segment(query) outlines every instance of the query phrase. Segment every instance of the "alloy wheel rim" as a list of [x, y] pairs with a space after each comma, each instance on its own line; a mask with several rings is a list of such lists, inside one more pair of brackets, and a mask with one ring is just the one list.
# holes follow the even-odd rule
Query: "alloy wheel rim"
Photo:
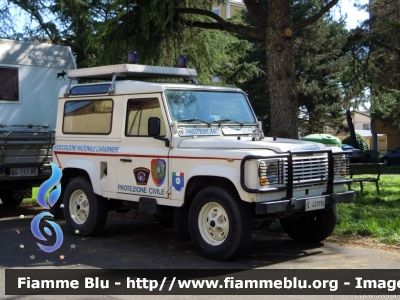
[[214, 202], [210, 202], [205, 204], [200, 211], [198, 218], [198, 227], [201, 235], [204, 240], [209, 244], [215, 246], [222, 244], [225, 240], [229, 233], [229, 220], [228, 215], [226, 211], [219, 203]]
[[76, 190], [71, 194], [69, 204], [69, 208], [72, 220], [77, 224], [82, 224], [86, 222], [88, 218], [89, 214], [89, 202], [87, 197], [85, 193], [81, 190]]

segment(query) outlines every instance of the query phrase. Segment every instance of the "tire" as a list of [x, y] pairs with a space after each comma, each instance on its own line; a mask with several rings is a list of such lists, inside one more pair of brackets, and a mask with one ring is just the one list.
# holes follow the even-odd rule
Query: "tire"
[[383, 162], [386, 166], [390, 166], [390, 160], [388, 158], [384, 158], [383, 161]]
[[83, 177], [76, 177], [69, 182], [64, 192], [63, 202], [64, 204], [64, 214], [67, 224], [71, 231], [82, 236], [92, 236], [100, 234], [106, 222], [107, 216], [107, 203], [106, 199], [95, 194], [89, 181]]
[[319, 242], [325, 239], [330, 236], [334, 229], [336, 225], [337, 217], [337, 209], [335, 204], [333, 207], [329, 209], [306, 212], [297, 220], [284, 219], [280, 219], [281, 226], [286, 234], [291, 238], [296, 241], [301, 242], [310, 242], [314, 243]]
[[222, 187], [209, 187], [202, 190], [196, 195], [190, 208], [189, 223], [191, 237], [197, 248], [200, 253], [207, 258], [215, 260], [230, 260], [244, 253], [250, 243], [252, 230], [252, 221], [250, 207]]
[[4, 205], [7, 206], [17, 206], [23, 201], [23, 197], [18, 193], [11, 189], [3, 189], [5, 190], [0, 190], [0, 198]]
[[50, 212], [54, 217], [54, 219], [64, 219], [64, 209], [61, 207], [60, 207], [63, 202], [63, 197], [64, 193], [62, 192], [59, 198], [54, 205], [50, 207]]
[[189, 208], [186, 206], [182, 206], [184, 207], [179, 207], [175, 209], [174, 216], [174, 233], [176, 238], [178, 242], [182, 242], [187, 241], [191, 239], [189, 224], [189, 218], [190, 206]]

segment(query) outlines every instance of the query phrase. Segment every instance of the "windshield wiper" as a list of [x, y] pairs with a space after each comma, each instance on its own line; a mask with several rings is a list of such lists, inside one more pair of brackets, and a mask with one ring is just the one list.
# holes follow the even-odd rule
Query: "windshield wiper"
[[241, 127], [245, 125], [244, 124], [238, 121], [231, 119], [224, 119], [216, 121], [219, 125], [220, 128], [222, 123], [223, 122], [227, 122], [231, 121], [229, 122], [234, 122], [240, 125]]
[[212, 124], [208, 122], [195, 118], [192, 118], [188, 119], [182, 119], [177, 121], [180, 122], [190, 122], [199, 121], [206, 124], [210, 127], [212, 126]]

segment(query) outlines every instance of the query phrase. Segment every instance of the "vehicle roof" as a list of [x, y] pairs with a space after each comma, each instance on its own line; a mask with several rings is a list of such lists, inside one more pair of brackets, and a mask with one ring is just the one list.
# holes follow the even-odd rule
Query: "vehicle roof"
[[[158, 93], [162, 92], [167, 89], [201, 90], [215, 91], [236, 92], [243, 92], [241, 89], [216, 86], [198, 85], [194, 84], [176, 83], [167, 83], [151, 82], [131, 80], [122, 80], [115, 82], [115, 95], [138, 94], [154, 93]], [[71, 90], [77, 86], [90, 86], [102, 84], [112, 84], [112, 81], [106, 81], [102, 82], [81, 84], [71, 84]], [[92, 94], [88, 95], [76, 95], [70, 96], [68, 97], [73, 98], [80, 97], [78, 98], [104, 95], [108, 95], [106, 94]], [[64, 95], [68, 86], [66, 85], [59, 91], [59, 98], [64, 98]]]

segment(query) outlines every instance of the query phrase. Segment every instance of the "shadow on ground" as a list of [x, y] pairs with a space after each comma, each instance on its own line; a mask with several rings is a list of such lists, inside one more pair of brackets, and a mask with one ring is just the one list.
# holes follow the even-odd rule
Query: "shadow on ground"
[[[43, 211], [36, 207], [24, 204], [20, 207], [7, 208], [0, 205], [0, 239], [2, 243], [2, 254], [0, 258], [0, 265], [7, 268], [21, 267], [81, 265], [107, 269], [131, 268], [135, 269], [162, 268], [172, 269], [177, 268], [183, 268], [200, 269], [204, 268], [227, 269], [243, 269], [276, 266], [282, 263], [321, 254], [323, 243], [313, 244], [296, 243], [281, 235], [269, 234], [264, 231], [254, 231], [249, 249], [244, 256], [233, 261], [227, 262], [219, 262], [206, 259], [199, 255], [191, 241], [177, 243], [172, 229], [165, 227], [154, 220], [152, 216], [142, 215], [135, 213], [122, 214], [109, 213], [108, 220], [103, 232], [99, 237], [82, 237], [70, 231], [63, 220], [56, 222], [61, 226], [63, 233], [63, 244], [59, 249], [51, 253], [44, 252], [37, 246], [38, 242], [48, 246], [55, 243], [55, 233], [48, 240], [42, 242], [33, 236], [30, 228], [33, 217]], [[42, 221], [42, 228], [47, 223]], [[24, 218], [19, 217], [24, 214]]]

